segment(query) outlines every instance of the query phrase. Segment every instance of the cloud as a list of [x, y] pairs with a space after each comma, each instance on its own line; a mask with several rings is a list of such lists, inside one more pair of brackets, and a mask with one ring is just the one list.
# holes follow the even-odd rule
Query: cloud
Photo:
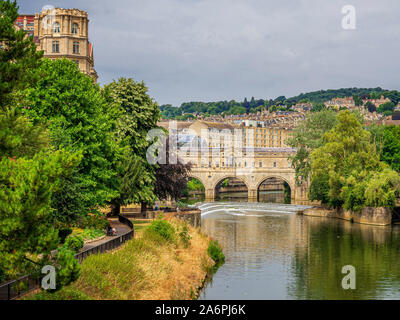
[[[291, 96], [303, 92], [322, 89], [346, 87], [372, 87], [379, 86], [399, 90], [400, 70], [397, 56], [400, 48], [398, 39], [400, 2], [396, 0], [351, 0], [357, 12], [357, 30], [343, 30], [341, 26], [342, 14], [340, 9], [349, 2], [338, 0], [245, 0], [120, 0], [110, 1], [102, 0], [68, 1], [53, 1], [53, 5], [63, 7], [77, 7], [88, 11], [90, 20], [90, 39], [94, 44], [96, 69], [103, 84], [123, 76], [131, 77], [148, 85], [151, 94], [160, 104], [167, 103], [178, 105], [185, 101], [200, 100], [204, 101], [237, 99], [241, 101], [244, 97], [271, 98], [281, 95]], [[38, 1], [20, 1], [21, 12], [37, 12], [45, 3]]]

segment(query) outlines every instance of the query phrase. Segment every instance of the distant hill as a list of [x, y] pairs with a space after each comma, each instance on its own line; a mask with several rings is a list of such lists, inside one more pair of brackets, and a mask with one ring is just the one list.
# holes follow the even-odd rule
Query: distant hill
[[368, 97], [371, 92], [381, 93], [382, 94], [388, 91], [378, 87], [376, 88], [345, 88], [337, 89], [321, 90], [308, 93], [303, 93], [297, 96], [287, 99], [287, 101], [296, 103], [302, 100], [308, 100], [313, 103], [321, 103], [330, 100], [334, 98], [342, 98], [357, 95], [361, 97], [361, 98]]
[[375, 88], [344, 88], [338, 89], [322, 90], [306, 93], [302, 93], [297, 96], [289, 98], [282, 96], [272, 99], [256, 99], [253, 97], [248, 101], [246, 97], [241, 103], [234, 100], [228, 101], [206, 102], [188, 102], [182, 103], [180, 107], [175, 107], [169, 104], [160, 106], [163, 118], [170, 119], [186, 120], [195, 117], [200, 114], [208, 116], [210, 115], [233, 114], [255, 113], [262, 110], [267, 109], [274, 108], [274, 110], [281, 110], [291, 106], [299, 102], [309, 102], [313, 104], [323, 103], [333, 98], [341, 98], [351, 96], [359, 96], [360, 98], [379, 97], [382, 95], [391, 99], [393, 103], [398, 104], [400, 100], [400, 91], [389, 91], [379, 87]]

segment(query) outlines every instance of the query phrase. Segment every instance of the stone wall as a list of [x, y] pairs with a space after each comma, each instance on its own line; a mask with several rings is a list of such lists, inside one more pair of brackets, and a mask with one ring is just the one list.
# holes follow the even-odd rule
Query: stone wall
[[322, 207], [316, 207], [304, 210], [303, 214], [307, 216], [314, 216], [336, 218], [351, 221], [358, 223], [374, 225], [392, 225], [392, 217], [394, 209], [390, 208], [378, 207], [379, 208], [369, 207], [363, 208], [360, 212], [356, 212], [348, 210], [340, 209], [330, 209]]
[[185, 221], [189, 224], [194, 227], [201, 227], [201, 211], [198, 209], [194, 209], [196, 210], [187, 211], [175, 212], [171, 212], [165, 213], [165, 216], [169, 217], [173, 217], [181, 219]]

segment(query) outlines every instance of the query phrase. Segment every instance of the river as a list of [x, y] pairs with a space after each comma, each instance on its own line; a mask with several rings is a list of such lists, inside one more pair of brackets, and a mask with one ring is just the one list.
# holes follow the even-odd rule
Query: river
[[[227, 262], [217, 270], [211, 281], [201, 293], [200, 299], [376, 299], [400, 299], [400, 226], [385, 227], [356, 224], [343, 220], [296, 215], [296, 211], [306, 208], [304, 206], [262, 203], [222, 202], [203, 204], [199, 206], [202, 211], [202, 228], [205, 233], [219, 241], [223, 248]], [[344, 265], [353, 265], [356, 271], [356, 289], [343, 290], [341, 282], [344, 276], [341, 271]]]

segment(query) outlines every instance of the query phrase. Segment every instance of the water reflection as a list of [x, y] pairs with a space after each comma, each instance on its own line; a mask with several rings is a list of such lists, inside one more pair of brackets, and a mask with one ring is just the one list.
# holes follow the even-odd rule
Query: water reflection
[[[400, 270], [398, 263], [400, 256], [400, 233], [398, 227], [380, 227], [356, 224], [345, 221], [323, 218], [296, 216], [294, 212], [299, 206], [251, 204], [230, 204], [215, 204], [202, 208], [208, 213], [203, 216], [202, 227], [205, 232], [220, 241], [226, 255], [226, 263], [218, 270], [211, 283], [204, 291], [201, 298], [206, 299], [363, 299], [400, 298]], [[341, 272], [342, 267], [349, 264], [356, 268], [356, 290], [343, 290], [340, 285], [344, 276]]]

